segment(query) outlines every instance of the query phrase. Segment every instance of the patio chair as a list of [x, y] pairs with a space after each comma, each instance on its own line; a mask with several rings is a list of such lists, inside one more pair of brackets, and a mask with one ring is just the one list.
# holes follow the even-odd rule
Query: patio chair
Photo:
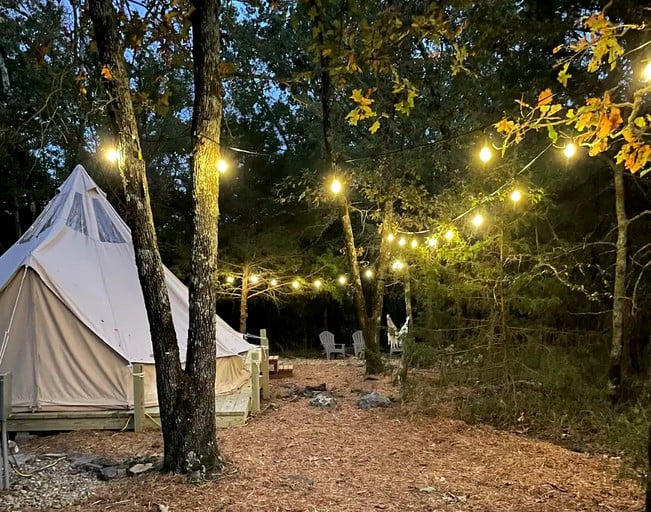
[[365, 354], [365, 343], [362, 330], [357, 330], [352, 334], [354, 353], [355, 357], [359, 359], [363, 359]]
[[391, 318], [387, 313], [387, 334], [390, 353], [390, 358], [395, 353], [403, 353], [403, 343], [408, 333], [408, 317], [402, 327], [398, 330]]
[[336, 344], [335, 341], [334, 334], [328, 331], [324, 331], [319, 334], [319, 338], [322, 345], [326, 354], [327, 359], [329, 360], [331, 355], [336, 356], [336, 354], [341, 354], [345, 359], [345, 344]]

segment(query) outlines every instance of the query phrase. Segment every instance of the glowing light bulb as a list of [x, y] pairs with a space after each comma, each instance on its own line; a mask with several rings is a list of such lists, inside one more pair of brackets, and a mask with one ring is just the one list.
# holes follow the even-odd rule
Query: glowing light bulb
[[412, 239], [412, 241], [410, 243], [411, 248], [416, 248], [418, 245], [418, 241], [416, 239]]
[[571, 143], [567, 144], [563, 151], [565, 157], [569, 159], [569, 158], [573, 157], [576, 153], [577, 148], [576, 148], [575, 144]]
[[489, 161], [492, 157], [492, 152], [490, 148], [486, 146], [485, 146], [481, 148], [479, 155], [480, 160], [485, 163]]
[[445, 232], [444, 237], [449, 241], [453, 239], [454, 237], [454, 231], [450, 229]]
[[314, 287], [317, 289], [321, 288], [322, 285], [322, 281], [320, 279], [316, 279], [313, 283]]
[[427, 242], [430, 247], [436, 247], [437, 243], [437, 239], [432, 237], [433, 238], [429, 238]]
[[300, 283], [296, 280], [295, 279], [292, 283], [292, 287], [297, 290], [300, 288]]
[[276, 279], [272, 279], [270, 282], [270, 283], [272, 286], [276, 286], [278, 285], [278, 281]]
[[235, 280], [233, 276], [228, 276], [226, 279], [226, 280], [229, 284], [233, 284]]
[[404, 266], [404, 264], [403, 262], [399, 260], [395, 260], [392, 264], [392, 269], [395, 271], [401, 270]]
[[223, 173], [227, 171], [228, 169], [228, 164], [225, 160], [221, 159], [220, 159], [217, 164], [217, 170], [221, 173]]
[[405, 246], [406, 244], [406, 240], [403, 236], [401, 239], [400, 237], [398, 244], [401, 246]]
[[335, 194], [338, 194], [341, 190], [342, 189], [342, 185], [340, 181], [337, 178], [333, 179], [330, 186], [330, 190]]
[[105, 158], [110, 162], [114, 163], [118, 161], [119, 155], [119, 151], [115, 148], [111, 148], [105, 151]]
[[651, 61], [649, 61], [646, 65], [643, 70], [643, 79], [646, 81], [651, 81]]
[[345, 285], [347, 281], [347, 280], [346, 276], [342, 275], [341, 274], [338, 278], [338, 283], [341, 285]]
[[510, 196], [511, 200], [515, 203], [519, 202], [522, 198], [522, 194], [519, 190], [515, 189], [511, 194]]
[[258, 283], [259, 281], [259, 277], [256, 275], [252, 275], [250, 278], [250, 282], [254, 284]]
[[389, 233], [387, 236], [387, 241], [389, 242], [393, 242], [395, 238], [395, 237], [393, 233]]
[[475, 227], [479, 227], [483, 224], [484, 220], [483, 216], [481, 214], [476, 214], [472, 220], [472, 223]]
[[367, 279], [369, 279], [373, 278], [374, 274], [372, 269], [366, 269], [364, 274]]

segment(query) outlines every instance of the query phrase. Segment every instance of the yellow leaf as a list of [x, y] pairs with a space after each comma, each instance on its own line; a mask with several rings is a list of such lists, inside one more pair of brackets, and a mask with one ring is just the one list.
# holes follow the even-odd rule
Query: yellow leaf
[[380, 124], [379, 120], [377, 120], [369, 127], [369, 131], [373, 134], [375, 134], [378, 130], [380, 128]]
[[113, 76], [111, 72], [107, 66], [103, 66], [101, 72], [101, 76], [107, 80], [112, 80], [113, 78]]
[[557, 46], [552, 50], [553, 55], [559, 52], [563, 47], [565, 45], [561, 44]]
[[646, 126], [646, 122], [644, 118], [645, 117], [636, 117], [634, 120], [634, 124], [639, 128], [644, 129]]
[[542, 107], [542, 106], [550, 104], [552, 101], [552, 92], [549, 88], [544, 90], [539, 94], [538, 101], [538, 107]]

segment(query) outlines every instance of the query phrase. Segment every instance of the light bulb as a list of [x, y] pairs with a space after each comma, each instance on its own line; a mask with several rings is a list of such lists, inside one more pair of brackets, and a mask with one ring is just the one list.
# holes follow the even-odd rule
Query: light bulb
[[485, 146], [481, 148], [479, 155], [481, 161], [486, 163], [487, 162], [492, 158], [492, 152], [490, 148], [486, 146]]
[[272, 286], [276, 286], [278, 285], [278, 281], [276, 279], [272, 279], [270, 282], [270, 283]]
[[646, 65], [643, 70], [643, 79], [646, 81], [651, 81], [651, 61], [649, 61]]
[[234, 278], [233, 276], [228, 276], [226, 280], [229, 284], [233, 284], [235, 279]]
[[330, 186], [330, 190], [335, 194], [338, 194], [341, 190], [342, 189], [342, 185], [340, 181], [337, 178], [333, 179]]
[[575, 144], [571, 143], [570, 143], [568, 144], [567, 144], [563, 151], [564, 154], [568, 159], [574, 156], [576, 153], [577, 148], [576, 148]]
[[418, 245], [418, 241], [416, 239], [412, 239], [411, 243], [410, 241], [410, 245], [412, 248], [416, 248]]
[[366, 269], [364, 274], [367, 279], [369, 279], [373, 278], [374, 274], [372, 269]]
[[221, 159], [218, 162], [217, 166], [217, 170], [221, 173], [222, 173], [226, 172], [228, 168], [228, 164], [225, 160]]
[[454, 237], [454, 231], [450, 229], [445, 232], [444, 236], [448, 241], [453, 239]]
[[322, 284], [322, 281], [320, 279], [316, 279], [313, 284], [316, 289], [317, 289], [321, 288]]
[[300, 283], [296, 280], [295, 279], [292, 283], [292, 287], [297, 290], [300, 288]]
[[472, 220], [472, 224], [476, 227], [480, 227], [483, 223], [484, 219], [482, 215], [480, 214], [476, 214]]
[[115, 148], [111, 148], [105, 151], [105, 158], [109, 161], [113, 163], [117, 162], [119, 157], [119, 153], [117, 149]]
[[406, 244], [406, 240], [403, 236], [401, 239], [400, 237], [398, 244], [401, 246], [405, 246]]
[[394, 242], [392, 241], [396, 238], [395, 237], [393, 233], [389, 233], [387, 236], [387, 241], [390, 242]]
[[250, 282], [254, 284], [258, 283], [259, 281], [259, 277], [256, 275], [252, 275], [250, 278]]
[[511, 200], [515, 203], [519, 202], [522, 198], [522, 194], [519, 190], [515, 189], [511, 194], [510, 196]]
[[430, 247], [436, 247], [437, 243], [437, 239], [433, 237], [428, 239], [428, 242], [427, 242]]
[[341, 285], [345, 285], [347, 281], [347, 280], [346, 276], [342, 275], [341, 274], [338, 278], [338, 283]]

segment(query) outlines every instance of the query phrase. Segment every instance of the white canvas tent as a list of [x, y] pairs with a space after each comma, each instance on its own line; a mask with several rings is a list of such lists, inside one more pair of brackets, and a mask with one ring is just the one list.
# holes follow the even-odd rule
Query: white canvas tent
[[[139, 283], [130, 231], [82, 166], [77, 166], [32, 226], [0, 259], [0, 372], [12, 372], [13, 411], [117, 410], [133, 408], [132, 363], [143, 363], [145, 376], [145, 406], [157, 405], [153, 352], [142, 292]], [[218, 359], [216, 393], [229, 393], [250, 379], [241, 355], [253, 347], [239, 334], [218, 317], [216, 345]], [[185, 358], [188, 326], [188, 289], [166, 268], [166, 280], [181, 358]]]

